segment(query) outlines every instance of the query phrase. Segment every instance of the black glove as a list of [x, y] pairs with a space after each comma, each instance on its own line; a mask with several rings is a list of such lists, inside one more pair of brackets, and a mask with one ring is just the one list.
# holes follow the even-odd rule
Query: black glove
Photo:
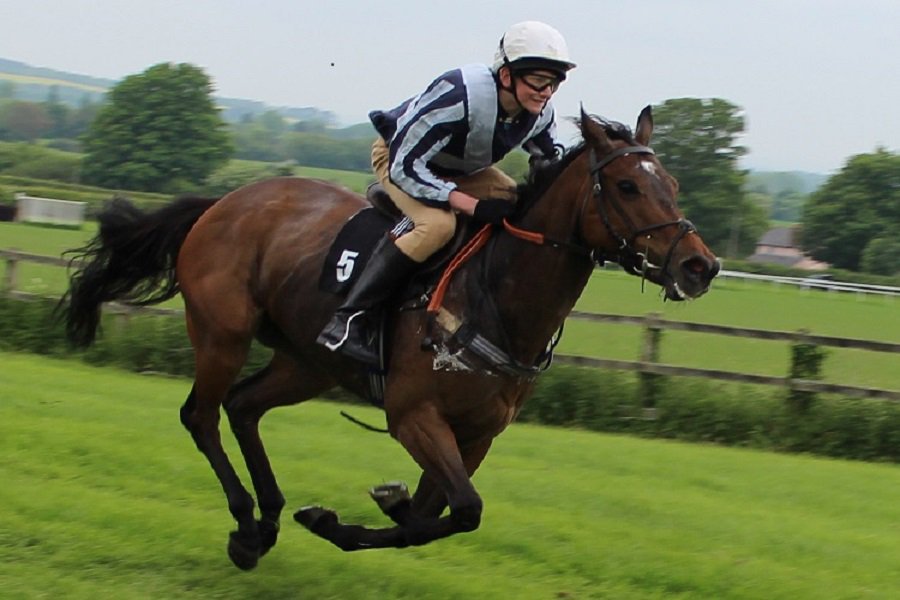
[[478, 221], [491, 224], [501, 224], [504, 218], [510, 217], [515, 210], [514, 204], [508, 201], [496, 199], [483, 199], [476, 204], [473, 215], [473, 218]]

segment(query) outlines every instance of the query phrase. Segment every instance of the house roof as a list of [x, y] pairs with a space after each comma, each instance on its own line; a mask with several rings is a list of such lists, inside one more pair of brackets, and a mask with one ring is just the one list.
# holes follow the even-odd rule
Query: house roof
[[776, 264], [789, 267], [794, 266], [806, 258], [801, 255], [797, 255], [791, 256], [757, 252], [747, 258], [748, 261], [754, 262]]
[[769, 246], [791, 248], [798, 247], [795, 241], [796, 233], [796, 228], [792, 227], [782, 227], [768, 230], [757, 243], [757, 247], [762, 246]]

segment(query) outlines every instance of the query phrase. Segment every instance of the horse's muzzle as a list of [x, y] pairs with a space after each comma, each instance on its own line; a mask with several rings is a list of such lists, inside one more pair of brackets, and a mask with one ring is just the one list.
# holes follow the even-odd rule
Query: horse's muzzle
[[678, 263], [676, 272], [669, 274], [668, 283], [665, 287], [667, 299], [678, 301], [697, 298], [708, 291], [711, 281], [720, 272], [720, 263], [718, 259], [699, 254], [695, 254]]

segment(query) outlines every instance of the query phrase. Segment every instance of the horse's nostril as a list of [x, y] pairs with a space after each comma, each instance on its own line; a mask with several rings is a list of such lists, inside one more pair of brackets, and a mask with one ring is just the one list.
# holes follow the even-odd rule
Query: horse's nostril
[[698, 257], [685, 260], [682, 265], [683, 269], [690, 275], [697, 277], [703, 274], [708, 268], [704, 261]]
[[682, 264], [682, 268], [688, 277], [695, 280], [710, 280], [718, 274], [719, 269], [719, 265], [718, 261], [711, 261], [702, 256], [695, 256], [686, 260]]

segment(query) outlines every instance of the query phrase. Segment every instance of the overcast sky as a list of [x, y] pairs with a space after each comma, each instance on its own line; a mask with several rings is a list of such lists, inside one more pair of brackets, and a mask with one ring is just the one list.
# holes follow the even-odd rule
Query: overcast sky
[[834, 172], [851, 156], [881, 147], [900, 152], [900, 0], [454, 0], [437, 2], [430, 0], [88, 0], [0, 0], [0, 56], [38, 66], [117, 80], [161, 62], [186, 62], [202, 67], [213, 80], [217, 95], [258, 100], [277, 106], [311, 106], [335, 112], [344, 126], [363, 121], [371, 108], [389, 108], [417, 92], [444, 70], [472, 62], [490, 62], [498, 39], [509, 25], [520, 20], [544, 20], [559, 29], [568, 40], [572, 57], [579, 66], [553, 100], [560, 116], [575, 116], [581, 102], [588, 111], [631, 124], [643, 106], [681, 97], [722, 98], [744, 109], [747, 133], [741, 141], [750, 150], [742, 166], [758, 169]]

